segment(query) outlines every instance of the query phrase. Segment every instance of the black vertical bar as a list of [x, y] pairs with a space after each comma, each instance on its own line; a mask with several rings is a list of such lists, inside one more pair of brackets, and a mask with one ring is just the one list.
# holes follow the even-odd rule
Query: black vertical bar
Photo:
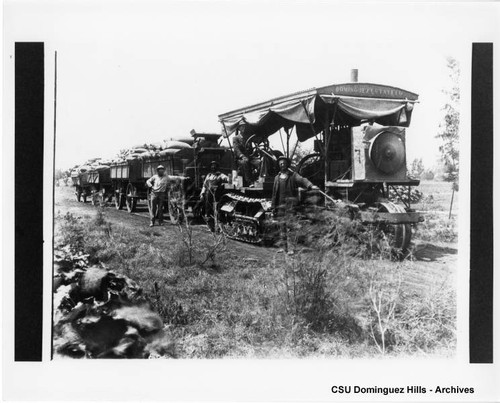
[[41, 361], [42, 357], [43, 262], [43, 187], [44, 101], [44, 43], [24, 43], [16, 42], [15, 47], [15, 218], [15, 361]]
[[[55, 175], [56, 153], [57, 115], [57, 51], [55, 51], [54, 58], [54, 105], [53, 103], [54, 110], [53, 121], [54, 129], [53, 136], [54, 134], [53, 145], [53, 165], [52, 169], [53, 175], [53, 181], [52, 194], [53, 198], [52, 213], [52, 233], [55, 233], [54, 227], [55, 223], [54, 219], [55, 215]], [[53, 325], [54, 305], [54, 299], [52, 296], [51, 301], [51, 358], [53, 358], [53, 352], [54, 354], [53, 345], [54, 335], [53, 331], [54, 327]], [[54, 278], [54, 257], [54, 253], [52, 253], [52, 278]], [[55, 240], [53, 235], [52, 240], [52, 251], [56, 250], [55, 249]]]
[[493, 43], [473, 43], [472, 52], [471, 111], [471, 188], [470, 291], [469, 326], [469, 357], [471, 363], [493, 363], [493, 182]]

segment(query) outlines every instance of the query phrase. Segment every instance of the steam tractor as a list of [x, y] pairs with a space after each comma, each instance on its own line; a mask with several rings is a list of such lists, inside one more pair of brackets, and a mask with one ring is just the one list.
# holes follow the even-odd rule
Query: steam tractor
[[[252, 155], [261, 162], [260, 169], [254, 169], [252, 181], [246, 183], [241, 172], [233, 172], [232, 184], [226, 185], [226, 193], [219, 202], [219, 220], [222, 230], [231, 238], [254, 243], [264, 242], [269, 233], [268, 229], [272, 219], [270, 204], [277, 156], [283, 154], [292, 159], [299, 143], [310, 142], [314, 151], [300, 160], [296, 167], [299, 174], [307, 178], [320, 188], [318, 201], [324, 208], [341, 203], [348, 208], [353, 219], [382, 227], [390, 237], [393, 247], [405, 250], [411, 241], [411, 225], [423, 221], [423, 217], [411, 208], [409, 198], [401, 197], [406, 204], [396, 204], [388, 200], [388, 194], [391, 187], [397, 192], [408, 191], [420, 183], [408, 175], [406, 164], [406, 129], [410, 124], [414, 106], [418, 99], [417, 94], [398, 88], [376, 84], [354, 82], [345, 84], [337, 84], [306, 90], [235, 110], [219, 115], [223, 135], [231, 146], [231, 138], [240, 133]], [[270, 144], [282, 145], [280, 151]], [[262, 169], [262, 164], [272, 168]]]

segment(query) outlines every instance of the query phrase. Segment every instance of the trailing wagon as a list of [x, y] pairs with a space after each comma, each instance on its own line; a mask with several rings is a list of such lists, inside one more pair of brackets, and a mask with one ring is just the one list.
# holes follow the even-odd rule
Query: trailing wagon
[[190, 139], [169, 142], [171, 147], [152, 154], [145, 152], [138, 154], [123, 161], [111, 164], [110, 173], [114, 194], [115, 206], [118, 210], [126, 207], [129, 212], [134, 212], [137, 207], [137, 203], [143, 200], [147, 202], [149, 211], [151, 210], [150, 195], [146, 182], [149, 178], [155, 174], [158, 165], [163, 165], [167, 174], [171, 179], [171, 183], [164, 212], [169, 214], [172, 222], [176, 224], [182, 215], [198, 216], [199, 212], [196, 208], [204, 178], [209, 171], [211, 161], [215, 160], [221, 163], [226, 174], [231, 172], [231, 157], [226, 147], [220, 145], [221, 134], [215, 133], [197, 133], [192, 129]]

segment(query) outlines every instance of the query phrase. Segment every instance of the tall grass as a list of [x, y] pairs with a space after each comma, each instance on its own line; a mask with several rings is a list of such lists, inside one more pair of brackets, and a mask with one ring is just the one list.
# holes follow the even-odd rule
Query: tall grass
[[[92, 221], [68, 215], [56, 217], [57, 239], [88, 256], [91, 264], [98, 262], [133, 279], [144, 289], [145, 296], [159, 313], [177, 342], [179, 357], [199, 358], [240, 357], [308, 357], [314, 356], [370, 357], [382, 354], [431, 354], [438, 352], [452, 353], [455, 342], [455, 296], [448, 284], [444, 282], [439, 289], [415, 290], [405, 283], [406, 274], [414, 270], [412, 261], [397, 262], [390, 259], [379, 239], [369, 230], [357, 227], [357, 223], [335, 214], [311, 217], [296, 227], [291, 224], [290, 236], [298, 253], [293, 256], [274, 253], [273, 249], [253, 248], [254, 256], [238, 255], [230, 243], [216, 254], [214, 264], [202, 264], [207, 254], [194, 254], [190, 263], [186, 246], [180, 237], [153, 229], [136, 230], [108, 223], [105, 211], [99, 211]], [[213, 235], [197, 229], [192, 235], [197, 248], [213, 245]], [[371, 296], [381, 293], [381, 328]], [[393, 287], [399, 277], [400, 288]]]

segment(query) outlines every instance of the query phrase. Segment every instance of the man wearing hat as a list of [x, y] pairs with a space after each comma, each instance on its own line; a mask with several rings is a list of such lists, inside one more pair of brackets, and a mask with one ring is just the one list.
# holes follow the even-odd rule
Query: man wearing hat
[[218, 200], [220, 196], [220, 191], [222, 188], [223, 183], [228, 183], [229, 179], [228, 176], [220, 172], [219, 167], [219, 163], [216, 161], [211, 161], [210, 166], [210, 170], [205, 179], [200, 195], [200, 201], [204, 202], [205, 214], [207, 218], [207, 222], [210, 228], [214, 231], [214, 201]]
[[290, 170], [291, 160], [283, 155], [278, 158], [278, 162], [280, 173], [275, 177], [272, 195], [272, 201], [271, 206], [275, 215], [282, 221], [281, 230], [281, 239], [284, 244], [284, 248], [289, 254], [293, 254], [293, 250], [289, 247], [288, 243], [287, 229], [286, 224], [287, 218], [294, 214], [298, 201], [298, 190], [300, 186], [309, 190], [314, 189], [318, 189], [318, 187], [313, 185], [309, 180]]
[[236, 162], [242, 173], [244, 180], [244, 185], [247, 186], [252, 183], [254, 178], [253, 171], [259, 169], [260, 165], [260, 159], [252, 157], [251, 153], [246, 144], [250, 136], [248, 130], [246, 122], [242, 121], [238, 127], [238, 133], [234, 136], [232, 146], [233, 146]]
[[148, 179], [146, 183], [151, 192], [150, 196], [151, 202], [152, 207], [150, 213], [150, 227], [154, 226], [156, 217], [160, 226], [163, 224], [163, 207], [165, 203], [169, 183], [169, 179], [168, 175], [165, 175], [165, 168], [162, 164], [157, 167], [157, 174]]

